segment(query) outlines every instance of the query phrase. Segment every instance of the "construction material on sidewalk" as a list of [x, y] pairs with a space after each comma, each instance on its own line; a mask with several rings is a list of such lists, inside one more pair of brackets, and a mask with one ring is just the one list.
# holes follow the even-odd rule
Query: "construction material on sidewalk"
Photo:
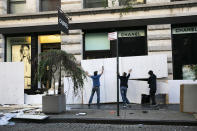
[[80, 116], [84, 116], [88, 113], [78, 113], [75, 115]]
[[16, 116], [16, 113], [4, 113], [6, 114], [1, 113], [0, 116], [0, 125], [8, 125], [9, 124], [9, 120]]
[[32, 114], [34, 115], [30, 114], [19, 114], [21, 115], [17, 115], [14, 117], [12, 118], [19, 119], [25, 119], [38, 120], [43, 120], [48, 118], [48, 116], [44, 115], [38, 115]]
[[196, 96], [197, 90], [197, 84], [182, 84], [180, 88], [180, 108], [181, 112], [193, 113], [197, 113], [197, 104], [196, 99], [197, 101], [197, 94]]
[[0, 125], [15, 125], [15, 123], [13, 122], [8, 122], [12, 119], [16, 119], [33, 120], [44, 120], [48, 118], [48, 116], [42, 113], [42, 111], [41, 107], [37, 106], [33, 107], [35, 106], [29, 106], [29, 105], [25, 107], [22, 108], [22, 106], [10, 105], [3, 106], [5, 105], [1, 106], [6, 110], [7, 110], [9, 106], [10, 110], [9, 108], [9, 113], [0, 113]]

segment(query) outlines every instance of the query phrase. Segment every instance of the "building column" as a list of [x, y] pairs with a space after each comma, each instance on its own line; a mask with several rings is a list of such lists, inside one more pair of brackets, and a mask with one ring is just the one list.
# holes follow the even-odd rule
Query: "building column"
[[39, 12], [39, 0], [26, 0], [26, 8], [30, 14], [31, 13]]
[[0, 0], [0, 15], [7, 14], [7, 0]]
[[[0, 62], [3, 62], [4, 60], [4, 52], [5, 38], [2, 33], [1, 35], [0, 33]], [[7, 0], [0, 0], [0, 15], [4, 15], [7, 14]]]
[[61, 9], [64, 10], [71, 10], [76, 9], [74, 10], [81, 9], [83, 8], [83, 0], [61, 0]]
[[162, 54], [166, 54], [167, 55], [168, 65], [168, 79], [173, 79], [173, 75], [172, 60], [172, 47], [171, 30], [171, 26], [170, 24], [167, 24], [163, 25], [149, 25], [147, 26], [147, 30], [148, 48], [148, 55]]
[[3, 35], [1, 33], [0, 36], [0, 62], [4, 62], [4, 51], [5, 39]]
[[171, 2], [171, 0], [146, 0], [146, 2], [147, 4], [152, 3], [162, 3]]
[[74, 55], [78, 63], [80, 63], [80, 62], [82, 59], [82, 39], [83, 41], [82, 36], [82, 31], [80, 30], [70, 30], [69, 33], [69, 35], [67, 35], [62, 32], [61, 33], [61, 50], [67, 51], [66, 52]]

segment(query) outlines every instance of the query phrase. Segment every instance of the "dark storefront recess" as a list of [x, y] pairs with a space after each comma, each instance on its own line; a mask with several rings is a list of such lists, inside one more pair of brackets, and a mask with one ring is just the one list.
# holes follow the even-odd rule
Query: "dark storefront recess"
[[42, 93], [42, 92], [38, 87], [38, 82], [35, 78], [35, 72], [37, 72], [37, 66], [38, 64], [36, 58], [38, 58], [38, 45], [40, 44], [41, 48], [40, 52], [42, 52], [46, 51], [50, 49], [61, 49], [61, 45], [60, 42], [58, 43], [39, 43], [39, 36], [48, 35], [60, 34], [60, 32], [51, 32], [49, 33], [39, 33], [23, 34], [14, 34], [4, 35], [6, 36], [5, 51], [5, 61], [10, 61], [7, 57], [7, 39], [10, 38], [24, 37], [28, 36], [31, 37], [31, 41], [30, 45], [31, 49], [31, 88], [29, 89], [24, 89], [24, 92], [28, 94], [33, 94]]
[[[140, 30], [144, 31], [145, 35], [144, 36], [134, 37], [120, 37], [118, 38], [119, 44], [119, 56], [121, 57], [132, 56], [136, 56], [147, 55], [148, 51], [147, 50], [147, 42], [146, 27], [137, 27], [133, 28], [124, 28], [118, 29], [117, 28], [118, 32], [125, 31], [133, 31]], [[85, 37], [86, 33], [93, 33], [104, 32], [104, 31], [108, 33], [110, 32], [114, 32], [114, 30], [109, 29], [107, 30], [90, 30], [84, 31], [85, 33], [83, 37], [84, 38], [83, 51], [83, 59], [90, 59], [105, 58], [109, 58], [116, 57], [116, 40], [114, 40], [110, 41], [110, 49], [108, 50], [98, 50], [86, 51], [85, 48]]]
[[[197, 27], [197, 24], [186, 24], [184, 25], [174, 25], [172, 26], [172, 30], [174, 29], [182, 29], [180, 34], [178, 34], [172, 33], [172, 42], [173, 66], [173, 76], [175, 80], [179, 80], [184, 79], [183, 76], [183, 69], [184, 65], [196, 65], [197, 63], [197, 30], [196, 32], [193, 28]], [[189, 27], [192, 27], [190, 31], [187, 30], [191, 28]], [[179, 31], [181, 30], [177, 30]]]
[[41, 52], [45, 52], [51, 49], [55, 49], [60, 50], [61, 48], [61, 44], [59, 43], [48, 43], [44, 44], [41, 44]]

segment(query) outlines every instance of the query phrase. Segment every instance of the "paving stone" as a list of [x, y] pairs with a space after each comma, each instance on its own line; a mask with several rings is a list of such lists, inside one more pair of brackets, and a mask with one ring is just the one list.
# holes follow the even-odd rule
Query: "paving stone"
[[197, 126], [176, 126], [154, 125], [144, 125], [140, 124], [136, 125], [125, 125], [99, 124], [92, 124], [74, 123], [54, 123], [50, 124], [34, 123], [17, 123], [13, 126], [0, 126], [0, 131], [41, 131], [94, 131], [92, 130], [97, 131], [195, 131], [197, 130]]

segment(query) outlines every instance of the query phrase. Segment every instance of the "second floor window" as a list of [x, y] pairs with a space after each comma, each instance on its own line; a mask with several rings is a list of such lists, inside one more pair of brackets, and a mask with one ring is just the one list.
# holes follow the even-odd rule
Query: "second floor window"
[[144, 4], [145, 2], [145, 0], [119, 0], [119, 5], [122, 6], [130, 4]]
[[40, 11], [53, 11], [57, 10], [57, 7], [60, 6], [60, 0], [40, 0]]
[[84, 8], [92, 8], [103, 7], [107, 7], [108, 6], [108, 2], [107, 1], [109, 0], [84, 0]]
[[189, 1], [187, 0], [171, 0], [171, 2], [178, 1]]
[[9, 0], [8, 3], [8, 13], [13, 14], [23, 13], [27, 12], [26, 9], [26, 0]]

